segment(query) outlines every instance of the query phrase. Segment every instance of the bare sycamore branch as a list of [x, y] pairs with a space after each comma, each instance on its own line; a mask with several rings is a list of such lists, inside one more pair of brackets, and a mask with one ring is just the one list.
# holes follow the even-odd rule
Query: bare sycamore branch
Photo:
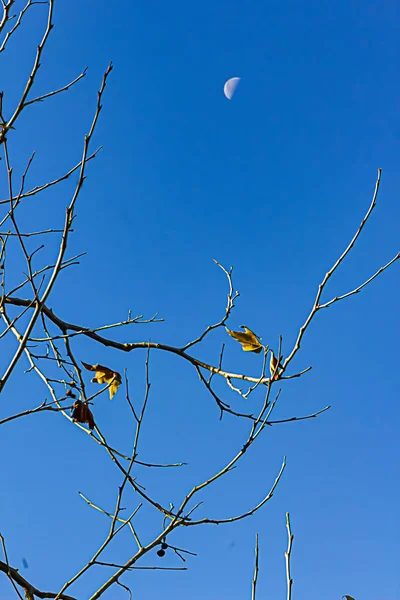
[[25, 87], [17, 106], [12, 115], [4, 124], [0, 132], [0, 144], [2, 144], [8, 130], [12, 128], [25, 106], [27, 99], [35, 80], [40, 64], [41, 55], [48, 39], [51, 29], [52, 31], [53, 25], [52, 21], [54, 6], [54, 0], [49, 0], [48, 5], [47, 25], [41, 41], [38, 46], [33, 66]]
[[[173, 353], [190, 362], [196, 369], [201, 368], [209, 371], [211, 375], [218, 375], [224, 377], [230, 387], [241, 394], [240, 389], [232, 387], [232, 380], [240, 380], [256, 384], [256, 386], [269, 384], [270, 378], [264, 376], [258, 377], [243, 374], [227, 372], [221, 368], [206, 363], [188, 354], [185, 350], [193, 345], [198, 343], [212, 330], [224, 324], [233, 307], [233, 301], [238, 295], [233, 296], [233, 290], [230, 272], [221, 267], [227, 275], [229, 283], [228, 303], [225, 317], [215, 325], [209, 327], [195, 340], [182, 348], [151, 342], [121, 343], [105, 338], [96, 334], [101, 328], [91, 329], [68, 323], [57, 317], [43, 305], [43, 310], [52, 321], [66, 331], [73, 331], [86, 336], [104, 345], [116, 348], [126, 352], [138, 349], [152, 348]], [[328, 280], [354, 245], [363, 227], [375, 206], [380, 182], [381, 170], [379, 170], [377, 183], [371, 205], [354, 237], [342, 255], [326, 275], [319, 287], [317, 296], [312, 309], [305, 323], [301, 328], [293, 350], [284, 361], [283, 368], [285, 372], [288, 365], [294, 357], [300, 347], [301, 340], [307, 328], [318, 310], [329, 306], [333, 303], [357, 293], [400, 258], [400, 253], [396, 254], [389, 262], [378, 270], [372, 277], [349, 293], [339, 296], [324, 304], [319, 304], [322, 292]], [[29, 300], [6, 296], [5, 301], [10, 304], [27, 306]], [[298, 373], [291, 375], [280, 375], [281, 379], [298, 377], [309, 371], [312, 367], [308, 367]], [[254, 389], [250, 388], [245, 397]]]
[[[290, 516], [288, 512], [286, 514], [286, 526], [288, 538], [288, 544], [287, 549], [284, 554], [285, 556], [286, 578], [287, 596], [287, 600], [292, 600], [292, 590], [293, 580], [291, 574], [291, 553], [294, 537], [291, 531]], [[259, 557], [258, 534], [256, 534], [255, 557], [255, 565], [253, 578], [252, 585], [252, 593], [251, 600], [256, 600], [256, 589], [259, 571]]]
[[258, 534], [256, 534], [255, 555], [255, 565], [253, 578], [252, 585], [252, 593], [251, 600], [256, 600], [256, 589], [258, 576], [259, 568], [259, 549]]
[[7, 23], [11, 18], [9, 15], [9, 13], [13, 3], [13, 1], [7, 0], [2, 0], [3, 10], [3, 14], [0, 23], [0, 34], [2, 34], [4, 28]]
[[39, 235], [43, 235], [49, 233], [61, 233], [64, 231], [62, 230], [53, 229], [49, 229], [47, 230], [40, 231], [36, 232], [24, 233], [18, 232], [20, 233], [6, 232], [0, 232], [0, 235], [14, 236], [21, 237], [30, 237]]
[[291, 600], [292, 594], [291, 596], [293, 580], [291, 576], [291, 566], [290, 562], [291, 558], [291, 553], [294, 536], [291, 531], [290, 517], [289, 513], [286, 513], [286, 523], [288, 538], [288, 545], [287, 550], [285, 553], [286, 568], [287, 586], [287, 600]]
[[318, 287], [317, 294], [312, 308], [305, 322], [301, 328], [292, 351], [287, 357], [283, 365], [285, 370], [300, 348], [301, 342], [305, 332], [318, 311], [322, 308], [326, 308], [333, 303], [348, 297], [359, 292], [359, 291], [400, 258], [400, 253], [397, 253], [387, 264], [382, 267], [371, 277], [365, 282], [357, 288], [324, 304], [320, 304], [321, 296], [328, 281], [351, 250], [356, 242], [376, 205], [381, 177], [382, 169], [378, 169], [378, 175], [371, 203], [355, 234], [344, 251], [327, 273]]
[[[24, 592], [26, 598], [32, 598], [35, 596], [42, 599], [49, 598], [56, 598], [58, 594], [50, 592], [43, 592], [34, 586], [17, 571], [19, 570], [10, 566], [8, 559], [4, 537], [0, 533], [0, 539], [5, 559], [5, 562], [0, 560], [0, 571], [7, 575], [18, 597], [22, 600], [24, 600], [17, 586], [20, 586]], [[78, 600], [75, 598], [64, 594], [58, 596], [59, 600]]]
[[63, 407], [59, 406], [55, 407], [53, 402], [48, 404], [46, 400], [42, 404], [35, 408], [26, 410], [0, 420], [0, 425], [4, 424], [11, 421], [28, 415], [35, 414], [45, 411], [51, 411], [56, 413], [62, 411], [70, 410], [73, 406], [65, 406]]
[[[23, 193], [19, 196], [19, 201], [25, 198], [33, 196], [58, 184], [69, 179], [71, 175], [81, 168], [82, 163], [81, 161], [68, 171], [68, 172], [56, 179], [39, 186], [36, 186], [27, 192]], [[86, 163], [94, 159], [102, 147], [100, 146], [99, 148], [86, 158]], [[9, 204], [10, 199], [6, 199], [4, 200], [0, 200], [0, 204]], [[13, 197], [14, 209], [17, 205], [17, 197]], [[1, 226], [4, 220], [0, 222]]]
[[[23, 352], [35, 324], [41, 312], [43, 304], [45, 303], [54, 285], [63, 263], [68, 242], [68, 238], [73, 219], [75, 204], [79, 195], [83, 182], [87, 155], [90, 142], [94, 132], [101, 109], [101, 99], [106, 85], [107, 79], [112, 69], [111, 63], [104, 75], [103, 80], [98, 95], [98, 100], [94, 117], [89, 133], [85, 137], [83, 154], [79, 178], [70, 204], [67, 208], [64, 228], [58, 257], [49, 281], [43, 293], [41, 298], [37, 298], [35, 302], [35, 308], [31, 319], [23, 335], [18, 348], [6, 371], [0, 381], [0, 392], [17, 364]], [[42, 42], [43, 46], [46, 40], [51, 27], [51, 20], [53, 5], [53, 0], [50, 1], [48, 28]], [[39, 45], [38, 50], [38, 56], [40, 57], [41, 50]], [[0, 143], [3, 141], [0, 133]]]
[[[127, 569], [128, 571], [136, 569], [143, 570], [158, 570], [179, 571], [185, 571], [188, 569], [185, 567], [169, 567], [149, 566], [132, 566]], [[98, 561], [97, 560], [95, 564], [117, 568], [123, 568], [123, 566], [121, 565], [117, 565], [113, 563], [105, 563]]]
[[[0, 534], [0, 538], [4, 555], [5, 559], [6, 562], [4, 571], [8, 576], [10, 581], [18, 596], [21, 600], [23, 600], [22, 596], [19, 591], [15, 583], [9, 563], [4, 537]], [[0, 563], [0, 569], [3, 564], [1, 560]]]
[[[7, 43], [9, 39], [15, 32], [20, 25], [23, 18], [26, 12], [31, 6], [38, 5], [47, 5], [49, 1], [29, 0], [28, 1], [24, 8], [20, 12], [17, 19], [14, 24], [12, 28], [6, 34], [3, 41], [0, 46], [0, 53], [4, 51], [6, 47]], [[2, 20], [0, 24], [0, 34], [3, 28], [6, 23], [14, 18], [13, 16], [9, 16], [9, 11], [14, 3], [15, 0], [8, 0], [8, 2], [3, 1], [3, 16]]]
[[48, 98], [56, 95], [64, 91], [68, 90], [85, 76], [87, 71], [87, 66], [76, 78], [66, 85], [58, 89], [37, 97], [24, 103], [24, 107], [34, 103], [41, 102]]
[[196, 339], [189, 343], [184, 346], [182, 350], [185, 351], [192, 346], [199, 343], [206, 337], [208, 333], [217, 328], [224, 326], [229, 317], [234, 306], [234, 301], [240, 296], [239, 292], [233, 292], [232, 275], [233, 267], [231, 267], [228, 272], [217, 260], [213, 259], [214, 263], [224, 272], [227, 277], [229, 286], [229, 290], [227, 298], [227, 305], [225, 310], [225, 314], [221, 320], [215, 324], [208, 326], [200, 336]]

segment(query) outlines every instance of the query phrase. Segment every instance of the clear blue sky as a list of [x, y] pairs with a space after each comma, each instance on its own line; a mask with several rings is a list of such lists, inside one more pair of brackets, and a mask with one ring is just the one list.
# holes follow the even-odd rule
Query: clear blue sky
[[[69, 255], [88, 250], [80, 265], [64, 272], [48, 304], [64, 319], [92, 326], [124, 319], [128, 310], [150, 317], [157, 310], [166, 322], [115, 331], [116, 339], [184, 344], [224, 314], [227, 284], [211, 258], [234, 268], [234, 284], [241, 294], [230, 322], [233, 329], [244, 322], [275, 347], [280, 333], [287, 353], [312, 304], [318, 283], [353, 235], [370, 202], [379, 166], [383, 171], [379, 203], [358, 244], [326, 289], [326, 299], [344, 293], [370, 276], [399, 250], [399, 13], [395, 1], [231, 1], [114, 3], [90, 0], [78, 4], [58, 0], [55, 10], [55, 27], [42, 58], [36, 94], [62, 86], [88, 65], [88, 76], [68, 93], [27, 109], [8, 139], [17, 176], [33, 149], [38, 153], [29, 178], [29, 187], [59, 176], [79, 160], [103, 71], [110, 60], [114, 62], [94, 143], [105, 147], [89, 167], [80, 200]], [[250, 597], [255, 532], [260, 534], [259, 598], [285, 598], [285, 511], [290, 511], [295, 538], [292, 563], [295, 600], [337, 600], [347, 593], [359, 600], [394, 600], [400, 593], [397, 573], [400, 553], [398, 508], [399, 486], [398, 411], [399, 263], [359, 294], [319, 314], [308, 333], [292, 369], [314, 366], [309, 374], [284, 386], [276, 418], [309, 414], [331, 403], [332, 409], [317, 419], [269, 428], [236, 469], [204, 495], [204, 516], [230, 516], [252, 507], [269, 488], [285, 454], [289, 465], [273, 499], [256, 516], [235, 525], [177, 531], [170, 542], [199, 554], [187, 561], [188, 573], [136, 572], [125, 577], [136, 599], [240, 600]], [[6, 539], [11, 563], [41, 589], [56, 590], [86, 562], [107, 533], [109, 522], [80, 499], [78, 489], [102, 507], [112, 511], [121, 476], [97, 445], [60, 415], [29, 416], [1, 427], [2, 489], [0, 496], [0, 529]], [[176, 472], [135, 470], [140, 482], [162, 501], [178, 503], [191, 486], [221, 467], [242, 443], [248, 426], [225, 417], [221, 423], [214, 402], [202, 388], [194, 371], [174, 357], [154, 352], [150, 356], [151, 397], [139, 456], [145, 461], [188, 461], [190, 465]], [[0, 61], [1, 88], [5, 90], [5, 110], [10, 112], [31, 68], [33, 50], [43, 31], [45, 7], [34, 5]], [[75, 180], [27, 203], [20, 213], [21, 229], [61, 227]], [[80, 359], [128, 369], [134, 402], [139, 404], [144, 390], [144, 352], [122, 355], [84, 340], [74, 345]], [[95, 418], [111, 442], [129, 452], [134, 428], [121, 390], [111, 404], [104, 396], [95, 405]], [[33, 374], [22, 375], [25, 362], [2, 394], [0, 418], [42, 402], [49, 394]], [[226, 366], [258, 373], [261, 358], [245, 354], [219, 330], [197, 354], [210, 362], [217, 362], [222, 341], [227, 343]], [[149, 542], [162, 524], [158, 514], [142, 508], [135, 523], [144, 542]], [[69, 592], [85, 600], [108, 573], [95, 573]], [[127, 531], [108, 558], [124, 562], [136, 549]], [[232, 102], [223, 97], [223, 83], [231, 76], [243, 77]], [[58, 240], [54, 236], [36, 265], [41, 266], [56, 256]], [[144, 564], [182, 566], [171, 554], [160, 560], [154, 554]], [[220, 387], [225, 399], [238, 409], [248, 409], [238, 396]], [[0, 598], [11, 599], [13, 592], [5, 576], [0, 578]], [[15, 344], [3, 341], [0, 363], [2, 371]], [[128, 597], [122, 588], [114, 587], [105, 597], [117, 600]], [[124, 506], [133, 508], [138, 500], [128, 492]], [[6, 198], [7, 188], [3, 169], [1, 195]]]

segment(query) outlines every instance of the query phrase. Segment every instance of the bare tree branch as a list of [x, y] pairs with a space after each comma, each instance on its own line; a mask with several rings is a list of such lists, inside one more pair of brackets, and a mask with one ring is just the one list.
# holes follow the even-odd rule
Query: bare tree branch
[[16, 0], [9, 0], [6, 2], [5, 0], [1, 0], [2, 2], [3, 10], [3, 14], [2, 18], [0, 22], [0, 34], [1, 34], [6, 24], [11, 18], [9, 15], [10, 10], [15, 1]]
[[[33, 196], [53, 186], [57, 185], [63, 181], [67, 180], [71, 175], [81, 168], [82, 162], [80, 160], [78, 164], [77, 164], [65, 174], [54, 180], [40, 186], [37, 186], [26, 192], [20, 195], [20, 200], [25, 198]], [[102, 148], [101, 145], [96, 151], [86, 158], [86, 163], [87, 163], [95, 158], [97, 154]], [[10, 202], [9, 198], [4, 200], [0, 200], [0, 205], [5, 204]], [[17, 199], [15, 196], [13, 200], [14, 203]], [[4, 222], [3, 220], [0, 224]]]
[[29, 415], [34, 414], [45, 411], [59, 412], [63, 410], [70, 410], [73, 406], [59, 407], [55, 407], [51, 405], [52, 403], [47, 404], [45, 400], [42, 404], [35, 408], [26, 410], [0, 420], [0, 425], [4, 424], [13, 420]]
[[[24, 600], [15, 584], [18, 584], [25, 591], [27, 590], [30, 594], [38, 598], [43, 599], [56, 598], [58, 594], [50, 592], [44, 592], [35, 587], [22, 576], [17, 569], [14, 568], [9, 565], [5, 545], [4, 538], [0, 533], [0, 538], [3, 548], [4, 553], [6, 558], [6, 562], [0, 561], [0, 570], [8, 576], [17, 594], [21, 600]], [[77, 598], [63, 594], [64, 595], [58, 596], [59, 600], [77, 600]]]
[[19, 102], [12, 116], [4, 125], [0, 132], [0, 144], [3, 143], [6, 134], [9, 129], [11, 129], [24, 107], [30, 91], [34, 83], [40, 64], [41, 56], [49, 35], [53, 27], [52, 19], [54, 7], [54, 0], [49, 0], [48, 5], [48, 11], [47, 26], [41, 41], [38, 46], [34, 63], [26, 85]]
[[[33, 314], [29, 323], [26, 328], [17, 350], [0, 381], [0, 391], [1, 391], [22, 355], [23, 351], [44, 304], [49, 296], [63, 263], [68, 241], [68, 235], [72, 224], [74, 207], [83, 183], [85, 170], [86, 160], [89, 144], [95, 129], [96, 125], [101, 109], [101, 99], [106, 85], [107, 79], [112, 69], [111, 63], [105, 72], [98, 96], [97, 106], [89, 133], [85, 137], [83, 154], [79, 178], [74, 194], [70, 203], [66, 210], [66, 219], [60, 248], [57, 260], [48, 284], [41, 298], [36, 300]], [[48, 28], [40, 46], [38, 48], [38, 56], [40, 59], [40, 54], [49, 32], [52, 26], [51, 21], [53, 6], [53, 0], [50, 0], [49, 13]], [[3, 141], [0, 133], [0, 143]], [[27, 93], [29, 92], [29, 87]]]
[[[6, 572], [12, 585], [20, 599], [23, 600], [22, 596], [19, 591], [15, 583], [11, 568], [10, 569], [8, 558], [5, 542], [4, 538], [2, 534], [0, 534], [0, 538], [6, 563], [6, 570], [3, 572]], [[0, 569], [2, 568], [1, 567], [4, 563], [0, 560]]]
[[[141, 570], [156, 570], [177, 571], [186, 571], [188, 567], [169, 567], [149, 566], [132, 566], [124, 570], [128, 571], [136, 569]], [[117, 568], [124, 569], [124, 565], [119, 565], [112, 563], [107, 563], [96, 561], [95, 564]]]
[[72, 81], [68, 84], [58, 89], [25, 102], [24, 107], [34, 103], [41, 102], [48, 98], [68, 90], [75, 84], [85, 76], [87, 71], [87, 66], [79, 76], [78, 76]]
[[288, 547], [285, 553], [286, 568], [287, 586], [287, 600], [291, 600], [291, 596], [293, 580], [291, 576], [291, 564], [290, 566], [292, 544], [293, 542], [294, 536], [291, 531], [290, 516], [288, 512], [286, 514], [286, 524], [288, 536]]
[[300, 330], [293, 348], [291, 352], [286, 358], [283, 365], [285, 370], [300, 348], [302, 339], [305, 332], [316, 314], [320, 308], [325, 308], [334, 302], [342, 299], [359, 291], [399, 258], [400, 254], [397, 254], [388, 264], [383, 267], [373, 276], [358, 288], [352, 292], [341, 297], [336, 298], [324, 305], [320, 305], [320, 300], [324, 289], [329, 279], [340, 265], [353, 247], [361, 233], [372, 212], [376, 205], [381, 177], [382, 169], [378, 169], [378, 175], [372, 200], [370, 205], [355, 234], [346, 248], [331, 268], [326, 274], [319, 286], [313, 306], [305, 322]]
[[[48, 0], [44, 1], [32, 0], [28, 0], [28, 1], [24, 8], [21, 10], [17, 20], [13, 27], [8, 31], [0, 47], [0, 53], [4, 51], [6, 47], [8, 41], [11, 36], [20, 25], [23, 17], [26, 12], [31, 6], [36, 5], [49, 4]], [[10, 0], [7, 4], [3, 3], [4, 12], [2, 21], [0, 25], [0, 34], [3, 28], [3, 20], [4, 22], [4, 26], [7, 20], [11, 20], [12, 17], [8, 17], [8, 13], [11, 7], [14, 3], [14, 0]]]
[[359, 292], [367, 285], [371, 282], [379, 275], [388, 268], [396, 261], [400, 258], [400, 253], [398, 253], [386, 264], [383, 266], [373, 275], [363, 283], [356, 288], [349, 292], [340, 296], [338, 296], [327, 302], [318, 306], [318, 309], [326, 308], [336, 302], [349, 297]]
[[231, 312], [234, 307], [234, 303], [235, 299], [239, 297], [239, 292], [233, 292], [232, 275], [233, 268], [231, 267], [228, 272], [217, 260], [213, 259], [214, 263], [224, 272], [227, 277], [229, 286], [229, 290], [227, 300], [227, 306], [225, 310], [225, 315], [220, 321], [213, 325], [207, 327], [203, 333], [197, 338], [191, 342], [187, 343], [182, 349], [184, 351], [196, 344], [201, 342], [206, 336], [209, 332], [219, 327], [224, 326], [229, 317]]
[[253, 578], [252, 585], [252, 593], [251, 600], [256, 600], [256, 589], [258, 576], [259, 566], [258, 562], [259, 560], [259, 551], [258, 538], [258, 534], [256, 534], [255, 555], [255, 565]]

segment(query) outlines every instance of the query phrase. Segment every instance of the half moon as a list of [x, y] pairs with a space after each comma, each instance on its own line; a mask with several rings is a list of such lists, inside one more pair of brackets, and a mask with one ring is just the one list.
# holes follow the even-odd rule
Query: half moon
[[224, 85], [224, 93], [226, 97], [230, 100], [231, 100], [239, 83], [241, 78], [239, 77], [233, 77], [226, 81]]

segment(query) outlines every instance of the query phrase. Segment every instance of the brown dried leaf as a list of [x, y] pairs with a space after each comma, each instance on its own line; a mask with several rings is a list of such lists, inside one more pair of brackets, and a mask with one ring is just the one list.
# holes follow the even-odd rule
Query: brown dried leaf
[[252, 352], [259, 353], [262, 351], [263, 347], [260, 342], [261, 338], [260, 338], [246, 326], [243, 325], [241, 326], [244, 330], [244, 332], [229, 330], [226, 326], [225, 328], [229, 335], [239, 342], [242, 346], [242, 350], [246, 352]]
[[349, 595], [346, 595], [342, 596], [342, 598], [346, 598], [346, 600], [355, 600], [354, 598]]
[[110, 384], [109, 391], [110, 400], [112, 399], [122, 382], [121, 375], [107, 367], [98, 364], [92, 365], [86, 363], [82, 361], [82, 364], [87, 370], [95, 372], [95, 377], [91, 381], [101, 384], [105, 383]]
[[273, 350], [270, 350], [270, 361], [269, 365], [271, 377], [274, 377], [275, 380], [277, 380], [283, 369], [281, 362], [280, 362], [283, 358], [284, 357], [280, 356], [279, 361], [279, 365], [278, 365], [278, 361], [274, 354]]
[[78, 400], [73, 404], [73, 408], [72, 417], [74, 422], [84, 423], [83, 424], [87, 423], [91, 431], [95, 426], [94, 418], [92, 413], [86, 404], [79, 400]]

